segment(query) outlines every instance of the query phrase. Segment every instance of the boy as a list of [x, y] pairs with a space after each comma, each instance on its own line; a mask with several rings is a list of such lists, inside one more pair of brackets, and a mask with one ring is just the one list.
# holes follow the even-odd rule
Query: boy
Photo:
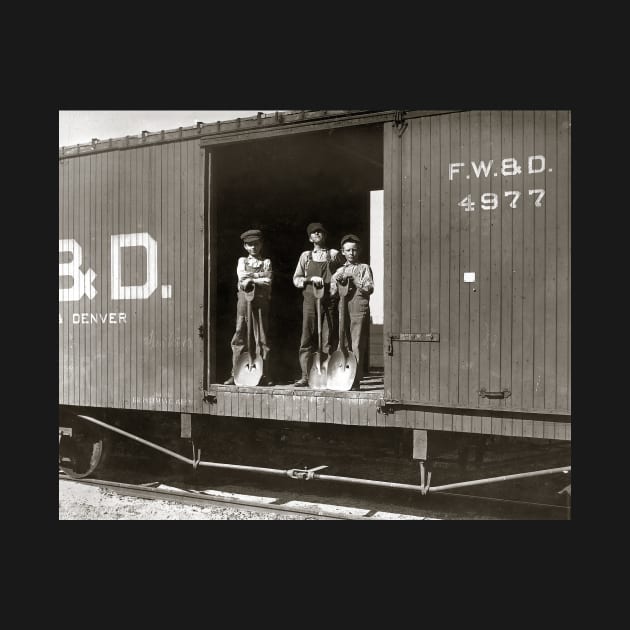
[[[266, 334], [268, 330], [268, 320], [272, 281], [272, 267], [270, 259], [261, 257], [264, 242], [262, 231], [255, 229], [244, 231], [240, 237], [249, 256], [239, 258], [237, 265], [237, 287], [238, 295], [237, 306], [236, 329], [231, 343], [233, 357], [231, 377], [223, 384], [234, 385], [234, 369], [241, 354], [248, 351], [247, 330], [247, 303], [245, 292], [255, 285], [256, 294], [252, 304], [252, 320], [255, 340], [259, 343], [266, 373], [269, 373], [268, 361], [270, 349]], [[271, 380], [264, 374], [259, 385], [272, 385]]]
[[368, 335], [370, 318], [369, 303], [370, 296], [374, 290], [374, 284], [372, 271], [368, 264], [359, 262], [361, 249], [359, 237], [353, 234], [348, 234], [343, 237], [341, 241], [342, 254], [346, 262], [332, 275], [330, 290], [331, 295], [337, 295], [337, 284], [349, 282], [348, 293], [346, 297], [347, 313], [349, 318], [351, 343], [349, 345], [356, 358], [357, 370], [352, 390], [358, 390], [363, 373], [363, 364], [366, 360]]
[[324, 296], [320, 299], [323, 319], [322, 328], [322, 352], [328, 356], [333, 352], [338, 325], [336, 302], [330, 295], [330, 285], [332, 274], [343, 262], [339, 251], [325, 248], [327, 232], [322, 223], [310, 223], [305, 230], [314, 248], [301, 253], [293, 278], [294, 287], [303, 289], [303, 309], [302, 332], [299, 353], [299, 360], [301, 371], [301, 378], [293, 384], [297, 387], [306, 387], [308, 383], [309, 359], [317, 350], [317, 325], [316, 302], [313, 292], [313, 286], [325, 288]]

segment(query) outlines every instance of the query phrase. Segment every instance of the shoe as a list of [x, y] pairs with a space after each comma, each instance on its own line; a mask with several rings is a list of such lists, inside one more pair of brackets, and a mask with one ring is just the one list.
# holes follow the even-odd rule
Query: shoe
[[235, 377], [231, 376], [224, 382], [224, 385], [234, 385], [235, 383], [234, 378]]
[[294, 387], [304, 387], [308, 386], [308, 379], [304, 377], [303, 377], [294, 383]]
[[266, 377], [263, 375], [259, 384], [261, 386], [272, 386], [275, 384], [272, 379], [270, 379]]

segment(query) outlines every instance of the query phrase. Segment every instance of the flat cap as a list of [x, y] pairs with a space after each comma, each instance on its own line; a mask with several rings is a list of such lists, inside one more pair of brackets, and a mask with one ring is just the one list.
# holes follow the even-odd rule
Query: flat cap
[[361, 243], [361, 239], [357, 236], [353, 234], [347, 234], [342, 238], [341, 242], [341, 246], [342, 248], [344, 244], [349, 241], [358, 243], [360, 244]]
[[327, 230], [325, 228], [321, 223], [316, 222], [314, 223], [309, 223], [306, 229], [308, 235], [312, 234], [315, 231], [320, 230], [325, 233], [327, 234]]
[[248, 243], [257, 240], [262, 239], [263, 235], [261, 231], [256, 229], [252, 229], [244, 232], [240, 236], [244, 243]]

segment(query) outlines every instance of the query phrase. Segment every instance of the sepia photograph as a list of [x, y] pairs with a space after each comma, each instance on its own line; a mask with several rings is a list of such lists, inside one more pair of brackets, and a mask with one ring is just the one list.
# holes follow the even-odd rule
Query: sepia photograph
[[571, 520], [571, 110], [521, 109], [221, 110], [59, 110], [59, 279], [58, 322], [59, 520]]

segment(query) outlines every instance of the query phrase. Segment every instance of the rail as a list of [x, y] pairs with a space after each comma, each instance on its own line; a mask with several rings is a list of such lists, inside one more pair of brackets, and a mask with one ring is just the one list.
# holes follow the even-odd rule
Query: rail
[[315, 507], [311, 509], [285, 506], [281, 505], [264, 505], [260, 503], [244, 500], [205, 495], [201, 492], [173, 488], [153, 487], [149, 485], [141, 485], [102, 480], [84, 479], [76, 479], [60, 474], [58, 479], [66, 481], [80, 483], [112, 491], [124, 496], [145, 499], [169, 501], [203, 507], [215, 506], [249, 510], [255, 512], [306, 516], [320, 520], [356, 520], [354, 516], [328, 514]]

